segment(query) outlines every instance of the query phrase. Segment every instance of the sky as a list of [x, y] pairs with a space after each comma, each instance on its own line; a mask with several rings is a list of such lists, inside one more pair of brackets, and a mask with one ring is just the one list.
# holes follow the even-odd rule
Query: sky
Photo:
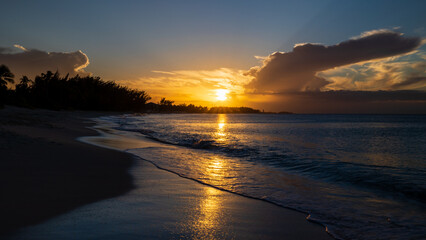
[[156, 102], [162, 97], [181, 103], [211, 106], [247, 106], [270, 111], [289, 111], [301, 113], [426, 113], [426, 44], [426, 1], [317, 1], [104, 1], [2, 1], [0, 49], [0, 64], [6, 64], [18, 78], [24, 74], [31, 76], [50, 70], [73, 74], [99, 76], [103, 79], [147, 91]]

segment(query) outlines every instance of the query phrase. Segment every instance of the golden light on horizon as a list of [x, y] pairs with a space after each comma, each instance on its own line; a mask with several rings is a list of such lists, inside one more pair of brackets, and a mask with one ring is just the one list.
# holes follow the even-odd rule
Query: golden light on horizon
[[216, 99], [219, 101], [223, 101], [227, 100], [228, 96], [227, 98], [227, 94], [229, 93], [229, 90], [222, 89], [218, 89], [214, 91], [216, 91]]
[[244, 86], [248, 84], [252, 79], [252, 77], [244, 75], [245, 71], [241, 70], [224, 68], [219, 69], [205, 70], [188, 70], [166, 71], [152, 71], [151, 75], [132, 80], [120, 81], [127, 86], [147, 91], [152, 98], [150, 102], [158, 102], [162, 98], [166, 96], [177, 104], [191, 104], [209, 107], [226, 106], [226, 107], [247, 106], [247, 104]]

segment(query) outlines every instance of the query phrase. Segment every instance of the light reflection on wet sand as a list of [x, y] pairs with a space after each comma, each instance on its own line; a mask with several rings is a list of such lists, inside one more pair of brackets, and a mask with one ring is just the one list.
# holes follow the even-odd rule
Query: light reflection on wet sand
[[[212, 239], [215, 237], [213, 233], [217, 232], [219, 229], [223, 228], [222, 224], [226, 223], [224, 211], [222, 207], [223, 195], [222, 197], [223, 192], [211, 187], [206, 187], [202, 193], [203, 197], [197, 201], [196, 209], [195, 207], [192, 216], [188, 221], [182, 223], [180, 227], [183, 229], [190, 229], [193, 234], [192, 237], [196, 239]], [[225, 160], [219, 157], [215, 157], [213, 158], [204, 158], [203, 165], [206, 178], [211, 180], [212, 182], [219, 183], [222, 185], [226, 184], [225, 173], [227, 168]], [[217, 142], [225, 142], [227, 137], [226, 128], [226, 114], [218, 114], [217, 129], [215, 134]]]
[[208, 187], [203, 189], [200, 193], [203, 197], [197, 200], [193, 208], [189, 209], [190, 214], [188, 220], [180, 223], [178, 225], [179, 232], [191, 232], [192, 238], [197, 239], [214, 239], [216, 235], [221, 235], [225, 232], [229, 230], [224, 224], [229, 220], [222, 207], [223, 196], [221, 191], [213, 188]]
[[[161, 189], [158, 185], [162, 180], [155, 180], [156, 171], [148, 170], [146, 164], [141, 165], [145, 165], [144, 169], [136, 168], [132, 170], [138, 188], [127, 196], [105, 201], [123, 208], [120, 214], [130, 214], [132, 221], [153, 222], [150, 218], [155, 217], [154, 222], [165, 222], [148, 230], [162, 232], [160, 238], [174, 236], [170, 239], [236, 239], [280, 239], [286, 235], [291, 239], [305, 239], [304, 234], [329, 239], [322, 227], [307, 222], [302, 214], [277, 207], [267, 203], [242, 197], [207, 186], [197, 184], [185, 179], [174, 177], [167, 180], [168, 184]], [[199, 169], [208, 183], [217, 186], [228, 186], [227, 189], [232, 189], [239, 173], [232, 169], [238, 169], [235, 163], [217, 155], [206, 157], [199, 156], [198, 161], [193, 162], [194, 158], [184, 164], [190, 164], [190, 167]], [[103, 136], [81, 138], [86, 142], [115, 149], [141, 148], [151, 152], [155, 149], [166, 148], [170, 150], [162, 158], [169, 158], [176, 147], [154, 142], [149, 139], [130, 136], [125, 136], [126, 133], [111, 129], [106, 133], [102, 128], [97, 128]], [[217, 142], [227, 142], [227, 115], [219, 114], [217, 119], [216, 138]], [[121, 226], [119, 222], [113, 229], [118, 232], [123, 228], [128, 230], [130, 226]], [[138, 208], [136, 212], [143, 215], [132, 215], [133, 210], [127, 204], [130, 203]], [[138, 230], [141, 236], [147, 231], [146, 226]], [[305, 231], [300, 225], [308, 226], [310, 231]], [[152, 190], [146, 196], [147, 187]], [[310, 227], [314, 227], [315, 231], [311, 232]], [[169, 175], [165, 172], [161, 176]], [[149, 203], [147, 212], [147, 199]], [[163, 198], [167, 194], [167, 200]], [[126, 217], [121, 215], [119, 219]], [[235, 201], [239, 199], [244, 201]]]

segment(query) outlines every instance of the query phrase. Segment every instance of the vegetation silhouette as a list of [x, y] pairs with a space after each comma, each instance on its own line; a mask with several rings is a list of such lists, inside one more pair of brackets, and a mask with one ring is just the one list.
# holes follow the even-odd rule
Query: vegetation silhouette
[[114, 111], [134, 111], [143, 112], [147, 101], [151, 99], [149, 95], [144, 91], [131, 89], [127, 87], [121, 86], [111, 81], [104, 81], [97, 77], [86, 76], [85, 78], [78, 75], [70, 78], [67, 74], [64, 78], [57, 72], [48, 71], [37, 76], [32, 80], [25, 76], [21, 78], [20, 83], [15, 86], [15, 90], [8, 90], [7, 99], [6, 103], [23, 107], [43, 108], [57, 110], [91, 110]]
[[188, 104], [190, 105], [185, 104], [173, 105], [174, 101], [168, 100], [166, 98], [162, 98], [158, 103], [148, 103], [145, 111], [152, 113], [261, 113], [261, 110], [254, 109], [247, 107], [214, 107], [210, 108], [203, 106], [196, 106], [193, 104]]
[[7, 87], [8, 83], [14, 83], [14, 75], [7, 66], [3, 65], [0, 65], [0, 107], [3, 107], [4, 102], [5, 102], [8, 97], [8, 92], [9, 94]]
[[35, 76], [34, 80], [30, 79], [26, 76], [22, 76], [19, 83], [15, 85], [15, 89], [8, 89], [6, 85], [14, 83], [14, 76], [6, 65], [0, 65], [0, 108], [4, 103], [21, 107], [34, 108], [42, 108], [56, 110], [86, 110], [109, 111], [126, 111], [156, 113], [263, 113], [259, 110], [246, 107], [209, 107], [183, 104], [175, 105], [173, 101], [162, 98], [158, 103], [148, 102], [151, 98], [145, 91], [132, 89], [118, 84], [112, 81], [105, 81], [98, 77], [94, 77], [90, 76], [82, 77], [78, 75], [71, 77], [68, 75], [62, 78], [58, 72], [54, 72], [48, 71], [39, 75]]

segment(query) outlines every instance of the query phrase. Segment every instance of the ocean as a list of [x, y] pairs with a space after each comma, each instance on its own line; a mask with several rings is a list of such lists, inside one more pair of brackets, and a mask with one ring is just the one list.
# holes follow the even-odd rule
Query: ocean
[[101, 117], [97, 120], [113, 130], [113, 134], [131, 136], [135, 138], [150, 138], [161, 145], [139, 148], [130, 144], [126, 151], [151, 162], [157, 166], [180, 175], [217, 188], [242, 195], [263, 200], [308, 214], [308, 220], [323, 224], [332, 236], [339, 239], [426, 239], [426, 115], [330, 115], [270, 114], [158, 114], [136, 115], [126, 115]]

